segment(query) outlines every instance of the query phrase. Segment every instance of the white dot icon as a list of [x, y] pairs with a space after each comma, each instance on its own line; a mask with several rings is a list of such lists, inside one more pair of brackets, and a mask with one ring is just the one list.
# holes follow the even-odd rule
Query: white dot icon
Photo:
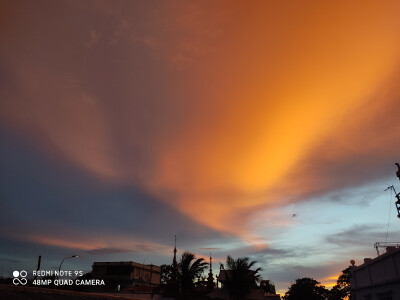
[[13, 274], [14, 277], [19, 277], [20, 273], [19, 275], [19, 271], [14, 271]]

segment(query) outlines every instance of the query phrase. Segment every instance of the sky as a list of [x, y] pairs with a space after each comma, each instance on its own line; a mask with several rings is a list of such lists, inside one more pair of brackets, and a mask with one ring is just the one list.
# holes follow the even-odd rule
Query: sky
[[271, 279], [282, 294], [297, 278], [311, 277], [330, 287], [352, 258], [360, 265], [365, 257], [375, 257], [374, 242], [400, 241], [400, 225], [391, 191], [383, 191], [391, 184], [400, 191], [394, 163], [400, 161], [400, 1], [388, 1], [166, 1], [22, 1], [0, 2], [0, 276], [11, 276], [13, 270], [35, 270], [38, 256], [42, 255], [42, 269], [56, 269], [64, 256], [80, 255], [65, 262], [64, 268], [90, 271], [94, 261], [133, 261], [157, 264], [171, 263], [176, 234], [178, 254], [188, 249], [201, 257], [213, 256], [215, 275], [228, 255], [256, 259], [265, 279]]

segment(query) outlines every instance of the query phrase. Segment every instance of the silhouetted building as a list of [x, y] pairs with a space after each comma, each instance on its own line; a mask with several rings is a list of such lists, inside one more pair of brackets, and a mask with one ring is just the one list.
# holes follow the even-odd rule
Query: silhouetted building
[[124, 288], [134, 286], [139, 286], [158, 287], [161, 282], [161, 268], [152, 264], [146, 265], [130, 261], [125, 262], [94, 262], [92, 269], [92, 278], [103, 279], [108, 284], [117, 284]]
[[208, 275], [207, 284], [208, 288], [213, 289], [215, 287], [213, 274], [212, 271], [212, 259], [211, 254], [210, 252], [210, 256], [209, 271]]
[[163, 295], [167, 297], [176, 297], [180, 292], [180, 288], [178, 278], [178, 274], [179, 270], [178, 265], [176, 258], [177, 249], [176, 246], [176, 234], [175, 236], [175, 246], [173, 252], [173, 254], [174, 252], [171, 272], [171, 276], [166, 285], [163, 291]]
[[172, 267], [171, 277], [171, 281], [177, 281], [178, 275], [178, 265], [176, 259], [176, 255], [177, 251], [176, 246], [176, 234], [175, 236], [175, 243], [173, 260]]
[[357, 267], [352, 267], [351, 274], [351, 300], [400, 300], [400, 248], [392, 247], [387, 247], [387, 252], [373, 259], [364, 259], [364, 263]]

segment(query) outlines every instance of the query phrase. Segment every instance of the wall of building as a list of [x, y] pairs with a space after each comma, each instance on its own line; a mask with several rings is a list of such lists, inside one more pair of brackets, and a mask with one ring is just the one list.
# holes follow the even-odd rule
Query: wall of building
[[395, 248], [388, 251], [382, 255], [370, 260], [366, 260], [365, 263], [357, 267], [353, 267], [352, 272], [351, 284], [352, 300], [400, 300], [400, 248]]
[[124, 286], [139, 286], [141, 285], [156, 286], [160, 285], [161, 281], [161, 269], [159, 266], [151, 265], [146, 265], [134, 262], [94, 262], [92, 269], [92, 274], [93, 278], [105, 279], [103, 280], [121, 283]]

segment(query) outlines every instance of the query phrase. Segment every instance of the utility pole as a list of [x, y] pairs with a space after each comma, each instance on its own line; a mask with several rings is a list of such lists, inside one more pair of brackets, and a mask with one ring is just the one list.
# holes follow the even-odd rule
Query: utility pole
[[37, 270], [36, 271], [36, 275], [34, 276], [34, 280], [38, 279], [37, 278], [37, 274], [40, 269], [41, 261], [41, 255], [39, 255], [38, 259]]
[[[384, 191], [391, 189], [395, 194], [395, 196], [397, 200], [395, 203], [397, 211], [397, 217], [400, 218], [400, 193], [397, 193], [393, 185], [391, 185]], [[399, 179], [400, 181], [400, 165], [399, 163], [395, 163], [398, 169], [396, 173], [396, 175]]]
[[[376, 249], [378, 256], [380, 255], [379, 250], [379, 248], [394, 247], [399, 248], [400, 246], [400, 242], [390, 242], [384, 241], [386, 242], [377, 242], [374, 244], [374, 248]], [[390, 190], [392, 190], [394, 193], [397, 200], [396, 199], [395, 204], [397, 211], [397, 217], [400, 218], [400, 193], [397, 193], [395, 188], [392, 184], [385, 189], [385, 191]], [[396, 173], [396, 175], [399, 179], [400, 181], [400, 165], [399, 163], [395, 163], [398, 169]]]

